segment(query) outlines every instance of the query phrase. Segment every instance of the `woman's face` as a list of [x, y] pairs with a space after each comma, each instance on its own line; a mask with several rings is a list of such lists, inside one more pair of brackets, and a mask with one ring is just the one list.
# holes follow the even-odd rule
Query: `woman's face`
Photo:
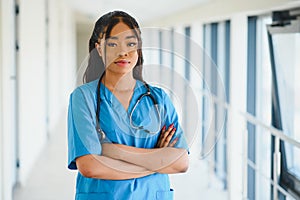
[[[120, 74], [125, 74], [131, 72], [136, 64], [138, 59], [138, 39], [133, 31], [124, 23], [120, 22], [112, 28], [110, 36], [107, 40], [103, 39], [100, 42], [100, 47], [99, 52], [102, 57], [105, 64], [107, 70], [114, 73]], [[107, 48], [104, 48], [104, 44], [105, 46]]]

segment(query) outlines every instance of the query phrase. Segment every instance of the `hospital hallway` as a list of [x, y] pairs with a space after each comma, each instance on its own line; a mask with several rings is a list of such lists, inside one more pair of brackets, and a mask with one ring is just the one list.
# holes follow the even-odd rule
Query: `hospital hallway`
[[[117, 85], [104, 81], [104, 86], [113, 85], [107, 90], [99, 88], [100, 98], [104, 97], [108, 103], [100, 106], [100, 113], [110, 109], [109, 116], [101, 114], [100, 125], [113, 136], [125, 138], [132, 133], [129, 144], [153, 147], [157, 142], [154, 138], [161, 132], [163, 126], [175, 123], [177, 134], [183, 133], [176, 143], [180, 147], [189, 149], [189, 170], [185, 173], [169, 175], [175, 200], [300, 200], [300, 49], [300, 0], [145, 0], [141, 1], [131, 0], [124, 1], [116, 0], [0, 0], [0, 200], [74, 200], [77, 170], [68, 170], [68, 145], [81, 157], [78, 146], [88, 143], [91, 148], [98, 148], [101, 142], [96, 124], [97, 107], [92, 104], [98, 101], [96, 95], [74, 102], [73, 91], [80, 86], [88, 90], [85, 84], [97, 85], [84, 78], [86, 70], [97, 80], [105, 66], [103, 61], [112, 57], [110, 53], [117, 57], [111, 66], [118, 70], [123, 70], [122, 66], [132, 67], [134, 78], [143, 80], [151, 86], [148, 92], [146, 85], [131, 80], [122, 90]], [[128, 30], [128, 26], [113, 25], [101, 30], [96, 22], [105, 14], [120, 13], [126, 12], [137, 21], [139, 28], [129, 32], [134, 35], [115, 37], [122, 30]], [[119, 100], [115, 92], [130, 92], [129, 108], [124, 110], [123, 99]], [[71, 104], [70, 133], [81, 135], [72, 137], [75, 142], [68, 143], [67, 113]], [[141, 64], [141, 69], [129, 59], [119, 60], [121, 56], [127, 56], [134, 52], [134, 62]], [[79, 195], [96, 195], [106, 188], [98, 184], [95, 194], [83, 193]], [[169, 195], [173, 192], [159, 190], [153, 196]], [[106, 42], [101, 46], [103, 34], [108, 41], [116, 39], [117, 43]], [[120, 43], [120, 38], [132, 41], [126, 44]], [[146, 90], [138, 90], [139, 84]], [[106, 31], [112, 32], [107, 39]], [[123, 196], [113, 193], [121, 200]], [[134, 27], [133, 19], [128, 21]], [[100, 149], [96, 149], [94, 153], [100, 153]], [[185, 169], [185, 163], [179, 169]], [[138, 138], [142, 135], [148, 138]], [[92, 192], [94, 187], [88, 187]]]
[[[30, 174], [27, 182], [25, 186], [18, 186], [15, 188], [13, 200], [65, 200], [74, 199], [76, 171], [71, 171], [67, 169], [67, 143], [66, 138], [67, 134], [66, 129], [66, 115], [62, 115], [58, 126], [52, 131], [54, 131], [51, 137], [47, 143], [41, 154], [35, 163]], [[201, 193], [201, 197], [205, 199], [225, 200], [226, 192], [219, 185], [213, 185], [210, 179], [213, 177], [209, 177], [204, 164], [199, 162], [198, 158], [195, 157], [190, 159], [190, 167], [187, 173], [183, 174], [173, 175], [170, 176], [172, 188], [175, 190], [175, 200], [187, 199], [192, 200], [198, 200], [200, 197], [196, 195]], [[201, 177], [201, 182], [198, 181], [198, 177]], [[186, 180], [190, 182], [187, 184]]]

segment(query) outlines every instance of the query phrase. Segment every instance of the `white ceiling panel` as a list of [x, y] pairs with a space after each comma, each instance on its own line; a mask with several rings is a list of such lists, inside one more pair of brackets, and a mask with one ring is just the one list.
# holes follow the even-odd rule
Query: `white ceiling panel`
[[140, 23], [144, 23], [152, 20], [157, 19], [182, 10], [186, 10], [189, 8], [200, 5], [210, 0], [127, 0], [123, 1], [117, 0], [69, 0], [69, 2], [76, 12], [78, 12], [91, 19], [95, 19], [105, 13], [109, 11], [116, 10], [123, 10], [127, 12], [136, 18]]

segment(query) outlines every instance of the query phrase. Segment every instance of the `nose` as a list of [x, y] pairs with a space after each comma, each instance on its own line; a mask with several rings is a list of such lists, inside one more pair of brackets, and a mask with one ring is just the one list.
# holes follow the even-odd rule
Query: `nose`
[[118, 55], [119, 57], [128, 56], [128, 49], [126, 45], [127, 44], [122, 44], [119, 46], [119, 50]]
[[119, 53], [119, 57], [121, 57], [128, 56], [128, 52], [124, 50], [121, 50]]

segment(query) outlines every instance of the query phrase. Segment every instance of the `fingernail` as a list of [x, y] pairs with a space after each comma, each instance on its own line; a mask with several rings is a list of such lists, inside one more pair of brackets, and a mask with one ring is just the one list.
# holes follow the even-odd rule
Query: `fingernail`
[[173, 128], [174, 127], [174, 123], [173, 122], [170, 126], [170, 128]]

